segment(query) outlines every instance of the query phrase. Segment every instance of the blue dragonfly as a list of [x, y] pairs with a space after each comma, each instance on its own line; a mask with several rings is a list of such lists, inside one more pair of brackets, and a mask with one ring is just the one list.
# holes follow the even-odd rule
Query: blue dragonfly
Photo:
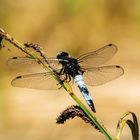
[[[62, 81], [66, 81], [72, 83], [73, 80], [77, 86], [85, 99], [87, 103], [93, 112], [97, 112], [96, 111], [92, 97], [87, 87], [87, 85], [92, 86], [96, 86], [101, 85], [116, 78], [120, 76], [124, 73], [124, 71], [122, 67], [117, 65], [101, 66], [110, 59], [117, 51], [117, 46], [113, 44], [109, 44], [95, 51], [90, 52], [79, 56], [79, 57], [75, 58], [71, 56], [66, 52], [63, 51], [57, 54], [56, 58], [47, 58], [47, 60], [50, 64], [57, 72], [59, 76]], [[19, 76], [13, 79], [11, 83], [13, 86], [25, 88], [39, 89], [46, 90], [53, 89], [57, 89], [59, 88], [58, 84], [54, 78], [52, 77], [50, 72], [45, 71], [45, 72], [29, 74]], [[8, 65], [11, 67], [19, 67], [24, 69], [26, 65], [29, 68], [35, 68], [36, 65], [40, 65], [36, 62], [36, 60], [30, 57], [13, 57], [8, 60]], [[42, 59], [42, 61], [46, 61], [43, 58]]]

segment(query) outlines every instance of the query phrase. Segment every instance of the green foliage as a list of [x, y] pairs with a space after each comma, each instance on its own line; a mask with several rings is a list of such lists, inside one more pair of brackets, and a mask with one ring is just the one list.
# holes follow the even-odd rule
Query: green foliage
[[[126, 112], [120, 119], [117, 126], [117, 131], [115, 140], [120, 140], [121, 135], [125, 126], [128, 125], [131, 131], [133, 140], [138, 140], [139, 138], [139, 130], [137, 118], [135, 114], [136, 113], [130, 112]], [[132, 115], [132, 120], [128, 119], [125, 118], [129, 116]]]

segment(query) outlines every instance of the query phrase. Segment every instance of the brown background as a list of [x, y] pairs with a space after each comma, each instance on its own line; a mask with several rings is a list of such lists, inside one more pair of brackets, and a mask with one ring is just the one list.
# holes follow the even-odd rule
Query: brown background
[[[114, 136], [117, 123], [122, 114], [129, 110], [135, 112], [140, 121], [140, 101], [139, 103], [140, 95], [140, 25], [140, 0], [134, 0], [72, 0], [22, 0], [0, 0], [0, 26], [15, 38], [22, 43], [27, 41], [37, 43], [43, 46], [48, 56], [55, 56], [57, 52], [62, 50], [67, 51], [72, 55], [77, 56], [83, 53], [95, 50], [109, 43], [115, 43], [118, 47], [118, 52], [107, 64], [119, 64], [124, 68], [125, 74], [121, 77], [104, 85], [96, 87], [89, 87], [93, 95], [97, 111], [96, 115], [104, 124], [113, 137]], [[55, 120], [59, 113], [69, 105], [76, 104], [65, 91], [42, 91], [11, 87], [10, 82], [14, 77], [18, 75], [18, 72], [10, 70], [6, 65], [7, 59], [13, 56], [23, 55], [20, 51], [7, 44], [12, 51], [8, 51], [7, 48], [0, 51], [0, 140], [53, 140], [57, 139], [62, 140], [85, 140], [95, 139], [98, 140], [103, 140], [107, 139], [103, 135], [96, 131], [90, 125], [86, 124], [81, 120], [77, 118], [69, 121], [64, 125], [59, 125], [55, 124]], [[129, 129], [126, 128], [121, 138], [126, 140], [131, 139]], [[83, 99], [78, 89], [74, 86], [74, 90], [83, 101]]]

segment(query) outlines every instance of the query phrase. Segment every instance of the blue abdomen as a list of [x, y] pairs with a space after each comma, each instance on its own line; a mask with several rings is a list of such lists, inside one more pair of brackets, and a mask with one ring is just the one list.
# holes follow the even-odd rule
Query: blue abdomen
[[87, 103], [89, 106], [93, 111], [94, 112], [96, 112], [93, 101], [88, 89], [87, 88], [84, 82], [83, 77], [80, 73], [78, 76], [77, 74], [74, 78], [75, 83], [76, 83], [80, 90]]

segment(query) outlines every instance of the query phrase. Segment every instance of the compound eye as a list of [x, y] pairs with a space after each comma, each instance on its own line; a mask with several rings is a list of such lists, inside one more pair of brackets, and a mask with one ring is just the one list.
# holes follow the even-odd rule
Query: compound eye
[[58, 52], [57, 58], [60, 59], [67, 57], [69, 54], [66, 52], [60, 52], [59, 54]]
[[68, 56], [68, 53], [67, 52], [63, 52], [62, 51], [61, 56], [65, 56], [63, 57]]

